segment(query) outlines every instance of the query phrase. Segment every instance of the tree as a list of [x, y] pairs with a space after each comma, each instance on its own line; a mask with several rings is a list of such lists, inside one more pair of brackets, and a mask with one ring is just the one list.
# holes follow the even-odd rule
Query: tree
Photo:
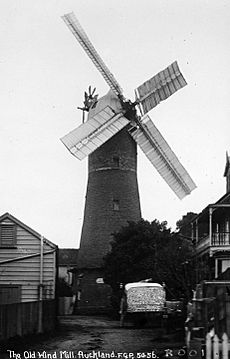
[[159, 277], [164, 278], [168, 292], [169, 297], [178, 299], [182, 297], [188, 300], [191, 296], [195, 281], [194, 254], [194, 249], [193, 245], [191, 241], [184, 238], [175, 233], [172, 233], [170, 238], [164, 243], [162, 242], [159, 246], [159, 251], [157, 256], [158, 262], [158, 269]]
[[177, 230], [179, 231], [180, 235], [184, 236], [185, 238], [190, 239], [192, 238], [192, 231], [191, 222], [197, 215], [197, 214], [192, 212], [188, 212], [187, 214], [182, 217], [182, 219], [178, 220], [176, 223]]
[[160, 223], [156, 220], [151, 223], [143, 220], [137, 223], [130, 221], [126, 227], [122, 227], [120, 231], [113, 234], [114, 240], [111, 244], [112, 248], [110, 253], [108, 253], [104, 260], [105, 264], [104, 271], [105, 281], [110, 284], [113, 288], [117, 288], [121, 282], [125, 283], [142, 280], [149, 277], [154, 276], [156, 245], [156, 240], [169, 235], [170, 231], [166, 229], [165, 223]]
[[106, 283], [110, 284], [114, 292], [118, 292], [120, 283], [127, 283], [152, 278], [152, 282], [165, 283], [168, 290], [167, 294], [169, 298], [178, 298], [182, 296], [189, 297], [191, 289], [192, 281], [190, 277], [193, 271], [189, 261], [193, 252], [191, 242], [184, 239], [171, 232], [167, 227], [167, 222], [160, 222], [155, 219], [152, 223], [142, 220], [136, 223], [131, 221], [126, 227], [122, 227], [119, 232], [114, 233], [111, 252], [107, 254], [104, 260], [104, 279]]

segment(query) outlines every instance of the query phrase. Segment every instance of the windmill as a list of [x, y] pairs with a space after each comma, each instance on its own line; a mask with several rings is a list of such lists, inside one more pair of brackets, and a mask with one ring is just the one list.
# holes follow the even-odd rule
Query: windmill
[[122, 89], [97, 52], [83, 29], [74, 14], [70, 13], [62, 17], [64, 21], [110, 87], [109, 93], [99, 99], [89, 88], [89, 95], [85, 94], [83, 112], [88, 111], [88, 120], [63, 137], [61, 141], [74, 156], [81, 160], [89, 155], [89, 173], [83, 226], [78, 261], [78, 266], [84, 274], [86, 290], [82, 290], [81, 305], [90, 308], [104, 306], [103, 300], [106, 289], [95, 287], [96, 283], [102, 285], [100, 281], [102, 261], [103, 257], [110, 249], [109, 241], [111, 233], [117, 230], [129, 220], [135, 221], [141, 218], [136, 169], [137, 144], [180, 200], [190, 193], [196, 186], [191, 178], [150, 118], [148, 112], [161, 102], [186, 85], [186, 81], [180, 71], [176, 61], [144, 83], [135, 90], [135, 101], [127, 100], [124, 96]]

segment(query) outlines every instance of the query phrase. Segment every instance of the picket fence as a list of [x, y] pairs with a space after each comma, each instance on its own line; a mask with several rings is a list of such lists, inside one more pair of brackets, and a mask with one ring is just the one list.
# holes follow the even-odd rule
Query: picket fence
[[209, 332], [206, 336], [206, 359], [228, 359], [228, 355], [230, 352], [228, 337], [226, 333], [224, 333], [220, 339], [217, 335], [212, 336]]

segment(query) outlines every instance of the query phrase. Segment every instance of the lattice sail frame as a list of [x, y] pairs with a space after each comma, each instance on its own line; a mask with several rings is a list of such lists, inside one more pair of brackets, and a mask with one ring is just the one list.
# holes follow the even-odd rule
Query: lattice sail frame
[[118, 95], [122, 95], [122, 89], [121, 87], [115, 78], [99, 55], [89, 39], [87, 35], [81, 26], [74, 13], [72, 12], [73, 13], [65, 14], [62, 18], [71, 31], [85, 51], [89, 57], [93, 62], [99, 71], [102, 75], [109, 86], [114, 92], [114, 93]]
[[112, 137], [129, 123], [129, 121], [122, 113], [116, 114], [114, 112], [109, 106], [107, 106], [84, 123], [60, 139], [63, 143], [72, 154], [80, 160], [84, 159]]
[[178, 197], [179, 199], [183, 199], [186, 195], [190, 194], [192, 190], [196, 188], [196, 186], [192, 179], [179, 160], [157, 128], [153, 123], [149, 116], [145, 116], [142, 120], [139, 128], [134, 128], [129, 131], [131, 135], [140, 147], [146, 156], [157, 170], [162, 177]]
[[[150, 161], [170, 187], [181, 200], [197, 187], [191, 178], [159, 131], [148, 116], [140, 121], [137, 118], [138, 127], [130, 131], [131, 135], [140, 147]], [[120, 113], [115, 113], [108, 105], [97, 113], [85, 123], [65, 136], [61, 139], [70, 152], [79, 159], [83, 159], [94, 151], [128, 124], [131, 121], [125, 117], [123, 109]], [[144, 83], [135, 90], [136, 98], [136, 102], [139, 106], [141, 114], [145, 114], [187, 84], [176, 61]], [[110, 88], [118, 97], [121, 103], [124, 104], [124, 98], [121, 87], [101, 58], [90, 41], [73, 12], [62, 16], [62, 18], [71, 31], [104, 78]]]
[[145, 114], [158, 105], [162, 101], [166, 99], [180, 89], [187, 85], [187, 83], [182, 74], [176, 61], [175, 61], [165, 69], [145, 82], [135, 90], [136, 97], [138, 101], [141, 105], [141, 112]]

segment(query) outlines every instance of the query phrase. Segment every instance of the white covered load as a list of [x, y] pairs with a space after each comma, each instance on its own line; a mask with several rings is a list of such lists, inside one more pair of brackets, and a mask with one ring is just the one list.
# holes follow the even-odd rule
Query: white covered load
[[136, 283], [129, 283], [125, 285], [125, 289], [127, 301], [127, 312], [158, 312], [163, 311], [165, 303], [165, 290], [162, 285], [156, 283], [152, 283], [138, 282]]

